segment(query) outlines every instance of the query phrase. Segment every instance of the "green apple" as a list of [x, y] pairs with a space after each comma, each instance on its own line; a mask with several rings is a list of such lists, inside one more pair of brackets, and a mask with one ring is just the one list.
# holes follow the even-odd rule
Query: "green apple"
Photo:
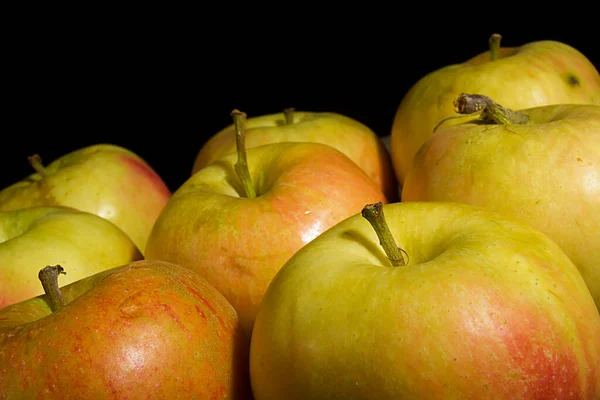
[[36, 275], [40, 265], [55, 264], [62, 264], [69, 272], [63, 282], [67, 284], [104, 270], [133, 261], [142, 259], [142, 255], [128, 236], [112, 223], [94, 214], [65, 207], [38, 206], [12, 211], [0, 211], [0, 307], [19, 302], [44, 293]]
[[474, 204], [522, 220], [548, 235], [564, 250], [579, 269], [599, 308], [600, 304], [600, 105], [544, 105], [522, 110], [528, 117], [528, 124], [495, 125], [472, 122], [442, 128], [421, 147], [406, 178], [402, 193], [402, 201], [448, 201]]
[[[504, 106], [516, 109], [520, 109], [552, 104], [600, 104], [600, 75], [594, 65], [579, 51], [564, 43], [546, 40], [530, 42], [521, 46], [500, 48], [500, 35], [493, 35], [490, 39], [490, 51], [484, 52], [461, 64], [448, 65], [423, 76], [404, 96], [396, 112], [391, 131], [391, 155], [397, 179], [402, 186], [417, 150], [433, 134], [435, 126], [443, 119], [453, 113], [452, 102], [461, 92], [485, 94]], [[459, 120], [446, 122], [449, 126]]]
[[[254, 318], [264, 293], [272, 278], [282, 265], [299, 249], [329, 227], [360, 210], [367, 201], [388, 201], [376, 184], [361, 168], [342, 153], [331, 146], [312, 142], [293, 142], [273, 143], [246, 149], [242, 141], [236, 141], [239, 153], [224, 157], [196, 172], [175, 192], [158, 218], [151, 233], [146, 250], [146, 258], [172, 262], [198, 272], [219, 290], [235, 308], [247, 333], [251, 333]], [[237, 112], [234, 116], [238, 128], [236, 137], [242, 140], [245, 114]]]
[[0, 191], [0, 210], [4, 211], [40, 205], [63, 205], [94, 213], [112, 222], [124, 231], [131, 238], [138, 248], [143, 254], [148, 236], [156, 218], [170, 197], [170, 191], [158, 174], [141, 158], [127, 149], [115, 145], [99, 144], [86, 147], [64, 155], [46, 166], [42, 166], [41, 159], [38, 155], [30, 157], [30, 162], [36, 172], [24, 179]]
[[[376, 183], [390, 201], [398, 200], [397, 184], [389, 153], [373, 130], [356, 120], [341, 114], [330, 112], [318, 112], [296, 111], [290, 108], [281, 113], [270, 114], [248, 118], [246, 122], [246, 147], [251, 148], [270, 143], [289, 142], [314, 142], [326, 144], [339, 150], [360, 166]], [[231, 124], [212, 136], [203, 146], [195, 159], [192, 174], [225, 155], [236, 153], [236, 146], [234, 125]]]
[[39, 275], [46, 290], [46, 294], [0, 309], [0, 398], [5, 399], [191, 399], [250, 399], [247, 361], [249, 341], [242, 331], [235, 310], [214, 287], [188, 269], [160, 261], [138, 261], [95, 274], [60, 288], [56, 277], [62, 272], [69, 276], [71, 271], [59, 265], [43, 268]]
[[530, 226], [478, 207], [457, 203], [425, 202], [397, 203], [390, 204], [369, 204], [359, 213], [339, 223], [299, 250], [275, 276], [265, 295], [255, 322], [250, 349], [250, 378], [255, 400], [291, 399], [395, 399], [596, 399], [600, 397], [600, 315], [577, 268], [555, 242]]

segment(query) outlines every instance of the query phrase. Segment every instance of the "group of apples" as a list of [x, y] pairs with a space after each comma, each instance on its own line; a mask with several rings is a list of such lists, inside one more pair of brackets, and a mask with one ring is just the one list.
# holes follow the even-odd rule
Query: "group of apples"
[[253, 117], [234, 109], [231, 124], [213, 135], [198, 152], [189, 178], [173, 194], [148, 163], [126, 148], [99, 143], [76, 151], [45, 165], [37, 154], [29, 158], [34, 174], [0, 191], [0, 399], [149, 399], [600, 399], [600, 73], [583, 54], [564, 43], [543, 40], [511, 48], [500, 47], [500, 35], [491, 35], [489, 49], [460, 65], [450, 65], [425, 75], [403, 96], [390, 135], [383, 140], [366, 125], [340, 113], [287, 110], [274, 114]]

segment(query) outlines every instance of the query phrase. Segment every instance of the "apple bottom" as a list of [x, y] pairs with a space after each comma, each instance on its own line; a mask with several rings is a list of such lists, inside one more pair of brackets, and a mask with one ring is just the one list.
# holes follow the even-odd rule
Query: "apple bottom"
[[7, 397], [76, 399], [109, 398], [222, 398], [249, 393], [246, 357], [248, 340], [241, 329], [234, 310], [215, 289], [196, 275], [179, 267], [159, 262], [142, 261], [97, 275], [62, 288], [67, 303], [62, 309], [51, 314], [45, 302], [39, 298], [0, 310], [0, 387]]

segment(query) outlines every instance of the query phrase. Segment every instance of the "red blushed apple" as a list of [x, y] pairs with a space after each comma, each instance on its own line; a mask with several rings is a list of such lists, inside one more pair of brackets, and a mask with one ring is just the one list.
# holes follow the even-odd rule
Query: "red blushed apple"
[[[146, 250], [146, 258], [173, 262], [198, 272], [219, 290], [236, 309], [247, 333], [251, 332], [253, 321], [266, 288], [281, 266], [299, 249], [332, 225], [360, 211], [365, 203], [372, 201], [388, 201], [375, 182], [355, 163], [340, 151], [327, 145], [311, 142], [292, 142], [274, 143], [245, 149], [241, 140], [238, 144], [239, 154], [226, 156], [196, 172], [173, 195], [154, 225]], [[240, 127], [238, 139], [244, 138]]]
[[127, 234], [143, 254], [147, 238], [158, 215], [170, 197], [170, 191], [162, 179], [148, 163], [136, 154], [122, 147], [106, 144], [98, 144], [73, 151], [44, 166], [39, 155], [30, 156], [30, 163], [36, 172], [24, 179], [0, 191], [0, 211], [14, 210], [34, 206], [67, 206], [95, 214], [112, 222]]
[[250, 375], [255, 400], [354, 399], [401, 400], [467, 400], [600, 399], [600, 317], [580, 272], [563, 250], [547, 236], [526, 224], [477, 207], [451, 202], [399, 202], [386, 205], [366, 205], [362, 214], [353, 216], [332, 227], [297, 252], [279, 271], [266, 292], [254, 325], [250, 353]]
[[57, 278], [63, 270], [61, 266], [49, 266], [39, 272], [46, 294], [0, 309], [0, 399], [49, 399], [179, 399], [246, 399], [250, 397], [247, 357], [249, 342], [242, 330], [236, 312], [221, 294], [205, 280], [188, 269], [161, 261], [139, 261], [108, 270], [59, 288]]
[[[313, 142], [326, 144], [342, 152], [358, 165], [378, 186], [390, 201], [396, 201], [399, 197], [397, 185], [389, 153], [375, 132], [362, 123], [344, 115], [328, 112], [317, 112], [297, 111], [291, 107], [280, 113], [262, 115], [249, 118], [245, 121], [245, 147], [250, 148], [272, 143], [287, 142]], [[204, 144], [197, 155], [192, 170], [192, 174], [225, 155], [236, 153], [235, 127], [231, 124], [215, 134]]]

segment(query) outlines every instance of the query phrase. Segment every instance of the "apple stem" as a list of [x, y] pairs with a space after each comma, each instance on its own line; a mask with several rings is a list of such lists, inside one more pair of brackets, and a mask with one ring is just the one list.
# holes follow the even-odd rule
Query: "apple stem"
[[42, 162], [41, 157], [38, 153], [28, 157], [28, 161], [32, 168], [43, 178], [47, 177], [47, 174]]
[[286, 125], [290, 125], [293, 124], [294, 120], [294, 113], [295, 109], [293, 108], [287, 108], [283, 110], [285, 111], [284, 112]]
[[58, 276], [61, 274], [66, 274], [63, 267], [59, 265], [47, 266], [41, 270], [38, 275], [44, 290], [49, 299], [52, 312], [55, 312], [59, 310], [65, 305], [58, 283]]
[[397, 245], [386, 221], [383, 210], [383, 203], [381, 202], [371, 204], [367, 204], [362, 210], [362, 216], [370, 223], [378, 237], [380, 244], [383, 248], [386, 256], [394, 267], [408, 265], [404, 258], [405, 251], [399, 247]]
[[245, 142], [245, 126], [246, 114], [236, 109], [232, 111], [231, 115], [234, 121], [236, 138], [237, 155], [238, 159], [234, 167], [237, 174], [242, 183], [247, 198], [255, 198], [256, 194], [250, 175], [247, 162]]
[[515, 124], [522, 125], [527, 124], [529, 117], [526, 113], [509, 109], [498, 104], [488, 97], [480, 94], [471, 94], [461, 93], [454, 101], [454, 111], [459, 114], [472, 114], [481, 111], [480, 119], [484, 122], [489, 122], [501, 125]]
[[500, 34], [495, 33], [490, 36], [489, 40], [489, 44], [490, 54], [491, 61], [495, 61], [497, 59], [500, 46], [501, 38], [502, 38]]

